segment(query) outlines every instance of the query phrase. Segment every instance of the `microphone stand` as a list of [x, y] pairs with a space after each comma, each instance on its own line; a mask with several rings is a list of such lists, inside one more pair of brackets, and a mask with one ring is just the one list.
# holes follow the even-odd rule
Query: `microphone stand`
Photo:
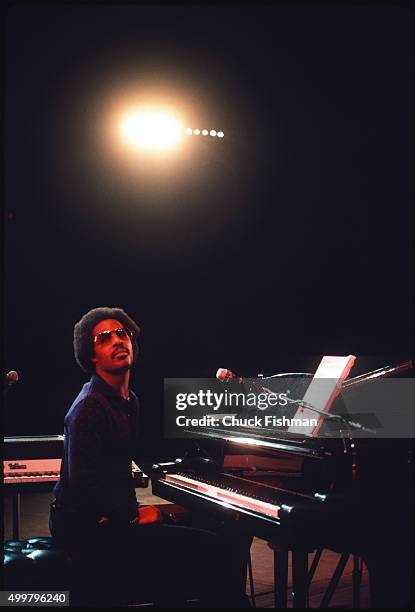
[[6, 395], [11, 388], [13, 387], [16, 382], [17, 381], [11, 380], [5, 380], [3, 384], [3, 396], [7, 396]]
[[339, 421], [348, 425], [355, 429], [357, 429], [369, 433], [376, 434], [378, 431], [363, 426], [360, 422], [353, 421], [349, 418], [341, 415], [336, 415], [317, 408], [311, 404], [302, 400], [293, 400], [287, 397], [288, 403], [295, 404], [313, 411], [328, 419], [333, 419]]

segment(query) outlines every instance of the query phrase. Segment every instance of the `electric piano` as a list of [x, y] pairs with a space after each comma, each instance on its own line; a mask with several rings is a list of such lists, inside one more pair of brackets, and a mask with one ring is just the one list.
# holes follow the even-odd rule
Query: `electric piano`
[[8, 460], [3, 462], [3, 483], [8, 487], [12, 487], [16, 490], [21, 491], [27, 490], [26, 485], [34, 484], [35, 487], [47, 483], [55, 483], [59, 480], [61, 460], [56, 458], [54, 459], [39, 459], [17, 460]]
[[59, 480], [61, 459], [64, 437], [60, 435], [30, 436], [4, 437], [4, 456], [7, 458], [3, 460], [3, 482], [9, 491], [20, 492], [52, 490], [55, 483]]
[[[383, 607], [401, 601], [403, 606], [409, 596], [411, 555], [409, 534], [412, 526], [411, 493], [412, 472], [411, 463], [412, 440], [355, 436], [354, 428], [339, 436], [335, 429], [344, 426], [344, 422], [326, 420], [326, 436], [303, 436], [287, 431], [245, 427], [231, 428], [222, 425], [202, 428], [194, 433], [194, 449], [183, 458], [153, 465], [152, 483], [153, 494], [191, 509], [207, 526], [216, 520], [223, 523], [236, 521], [242, 532], [273, 542], [282, 552], [282, 559], [292, 550], [294, 607], [306, 607], [308, 582], [308, 552], [323, 548], [360, 555], [369, 569], [372, 606]], [[342, 391], [397, 374], [412, 367], [411, 361], [397, 366], [384, 368], [342, 382]], [[289, 374], [296, 379], [296, 393], [303, 398], [309, 386], [312, 374]], [[270, 390], [280, 391], [283, 374], [259, 379]], [[330, 411], [342, 413], [344, 407], [339, 398]], [[285, 608], [284, 596], [278, 603]], [[283, 563], [279, 569], [284, 580]]]
[[[4, 456], [8, 458], [3, 460], [3, 483], [6, 492], [12, 494], [12, 509], [13, 539], [19, 539], [20, 521], [21, 493], [37, 492], [36, 493], [52, 491], [60, 477], [61, 459], [63, 451], [64, 435], [45, 435], [43, 436], [18, 436], [4, 438]], [[148, 486], [149, 478], [132, 460], [132, 474], [136, 488], [144, 488]]]
[[64, 436], [60, 435], [47, 435], [43, 436], [19, 436], [4, 438], [4, 450], [3, 471], [3, 482], [6, 493], [12, 493], [12, 511], [13, 539], [19, 539], [21, 498], [21, 493], [34, 492], [44, 492], [51, 491], [60, 476], [60, 467]]

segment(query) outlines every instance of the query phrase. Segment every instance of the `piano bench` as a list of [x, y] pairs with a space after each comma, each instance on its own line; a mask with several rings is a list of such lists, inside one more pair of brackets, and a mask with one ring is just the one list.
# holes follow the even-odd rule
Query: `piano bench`
[[[4, 589], [18, 591], [69, 591], [70, 605], [77, 607], [81, 606], [90, 607], [110, 607], [130, 606], [139, 607], [156, 606], [153, 587], [131, 579], [126, 583], [119, 557], [112, 559], [108, 565], [110, 580], [91, 574], [95, 564], [93, 550], [87, 558], [76, 555], [59, 547], [51, 537], [39, 537], [26, 540], [11, 540], [3, 542], [3, 569]], [[183, 601], [179, 607], [194, 607], [195, 600]]]
[[32, 589], [41, 590], [67, 590], [67, 580], [68, 568], [70, 561], [63, 551], [57, 549], [51, 538], [34, 538], [27, 540], [14, 540], [3, 542], [4, 587], [9, 590], [28, 590]]
[[[26, 540], [11, 540], [3, 542], [3, 567], [4, 589], [8, 590], [61, 591], [70, 591], [70, 605], [94, 605], [106, 603], [101, 601], [93, 601], [96, 597], [89, 587], [88, 578], [85, 574], [85, 559], [82, 563], [81, 557], [60, 548], [51, 537], [39, 537]], [[136, 604], [147, 603], [149, 599], [137, 597], [137, 603], [133, 593], [132, 598]], [[88, 562], [92, 568], [94, 564], [93, 554]], [[114, 568], [114, 585], [117, 579], [116, 572]], [[126, 605], [132, 602], [122, 602]]]

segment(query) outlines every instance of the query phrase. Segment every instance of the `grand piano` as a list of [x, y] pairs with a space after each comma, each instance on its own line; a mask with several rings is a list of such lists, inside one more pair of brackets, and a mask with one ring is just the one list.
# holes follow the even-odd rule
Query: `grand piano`
[[[411, 437], [395, 439], [376, 436], [376, 419], [366, 427], [348, 415], [342, 397], [347, 397], [347, 392], [366, 384], [374, 384], [388, 376], [400, 376], [413, 366], [408, 362], [397, 366], [390, 366], [341, 382], [341, 393], [334, 402], [318, 436], [300, 435], [289, 430], [239, 426], [236, 430], [224, 424], [192, 430], [193, 447], [182, 459], [153, 465], [152, 480], [153, 494], [191, 509], [205, 525], [211, 525], [213, 521], [237, 524], [241, 532], [270, 541], [279, 552], [276, 558], [276, 604], [286, 608], [287, 554], [292, 551], [294, 607], [306, 607], [309, 576], [308, 554], [325, 548], [360, 557], [368, 566], [372, 607], [405, 606], [411, 598], [412, 460], [412, 441]], [[313, 376], [306, 373], [289, 374], [297, 398], [305, 398]], [[275, 375], [260, 379], [260, 384], [274, 392], [280, 392], [288, 375]], [[240, 416], [247, 416], [246, 408]]]

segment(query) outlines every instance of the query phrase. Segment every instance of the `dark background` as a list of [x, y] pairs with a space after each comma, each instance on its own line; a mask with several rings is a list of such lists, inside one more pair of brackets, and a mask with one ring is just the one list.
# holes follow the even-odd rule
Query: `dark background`
[[[17, 369], [21, 381], [8, 393], [4, 421], [6, 435], [62, 433], [64, 416], [86, 378], [72, 357], [73, 324], [92, 306], [122, 306], [142, 327], [140, 358], [131, 383], [141, 398], [148, 438], [156, 453], [161, 449], [163, 377], [213, 377], [218, 367], [228, 367], [243, 375], [315, 370], [323, 354], [353, 354], [359, 357], [352, 375], [412, 357], [412, 225], [411, 208], [413, 93], [412, 33], [410, 16], [406, 8], [382, 6], [327, 7], [279, 6], [200, 7], [88, 6], [11, 7], [6, 23], [5, 371]], [[150, 91], [180, 111], [191, 127], [223, 129], [225, 139], [189, 137], [178, 155], [146, 158], [109, 145], [109, 120], [125, 100]]]

